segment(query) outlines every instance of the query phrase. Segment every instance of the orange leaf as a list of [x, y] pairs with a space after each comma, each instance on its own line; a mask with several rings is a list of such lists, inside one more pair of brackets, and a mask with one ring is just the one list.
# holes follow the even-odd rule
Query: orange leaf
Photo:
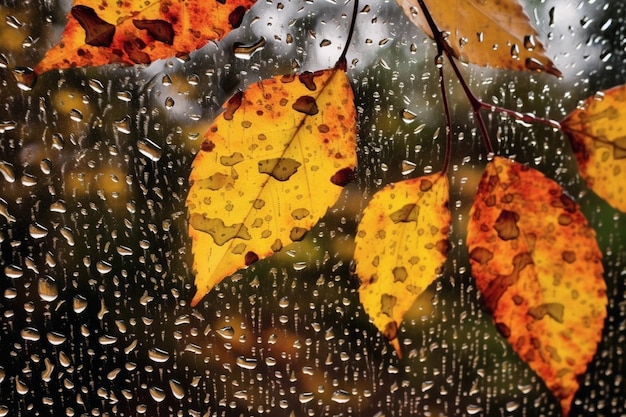
[[150, 63], [154, 60], [185, 55], [205, 45], [209, 40], [220, 39], [233, 29], [239, 26], [245, 12], [251, 7], [255, 0], [239, 0], [217, 1], [132, 0], [124, 2], [102, 2], [98, 0], [75, 0], [68, 16], [68, 21], [63, 33], [61, 42], [48, 51], [42, 60], [35, 68], [35, 73], [40, 74], [50, 70], [74, 67], [95, 66], [117, 63], [130, 65]]
[[[519, 70], [541, 70], [561, 77], [560, 72], [545, 54], [545, 50], [522, 7], [517, 0], [467, 0], [445, 1], [423, 0], [439, 30], [449, 33], [447, 40], [456, 57], [465, 62], [496, 68]], [[428, 36], [433, 37], [432, 32], [416, 0], [396, 0], [413, 23], [425, 32]]]
[[245, 92], [237, 94], [226, 103], [224, 113], [217, 118], [208, 130], [201, 150], [194, 161], [190, 180], [192, 184], [187, 200], [197, 292], [192, 302], [194, 306], [217, 283], [225, 277], [258, 260], [269, 256], [291, 242], [299, 241], [337, 200], [343, 188], [351, 179], [356, 162], [356, 114], [351, 87], [344, 70], [334, 69], [272, 78], [250, 86]]
[[359, 290], [361, 302], [377, 328], [384, 334], [401, 357], [400, 346], [397, 337], [397, 329], [405, 314], [417, 299], [436, 278], [446, 258], [449, 246], [448, 236], [451, 220], [448, 204], [449, 194], [448, 178], [439, 173], [389, 185], [377, 192], [369, 203], [358, 226], [354, 259], [356, 263], [356, 272], [362, 281]]
[[573, 398], [579, 386], [578, 381], [595, 353], [602, 332], [607, 303], [606, 288], [602, 275], [601, 253], [595, 239], [595, 232], [588, 225], [577, 204], [566, 195], [560, 186], [537, 171], [498, 156], [488, 165], [482, 178], [470, 214], [467, 237], [473, 274], [485, 305], [492, 314], [495, 324], [521, 358], [539, 375], [560, 402], [564, 416], [568, 415]]
[[626, 84], [605, 91], [600, 97], [591, 97], [586, 100], [582, 107], [573, 111], [565, 118], [561, 124], [562, 129], [568, 136], [578, 163], [580, 173], [590, 188], [613, 207], [621, 211], [626, 212], [626, 139]]

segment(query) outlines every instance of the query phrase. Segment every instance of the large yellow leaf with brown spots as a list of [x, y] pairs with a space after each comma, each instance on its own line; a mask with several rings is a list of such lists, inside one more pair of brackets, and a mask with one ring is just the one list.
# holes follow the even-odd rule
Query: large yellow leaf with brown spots
[[569, 114], [561, 123], [562, 129], [569, 137], [579, 168], [580, 173], [590, 188], [613, 207], [626, 213], [626, 84], [608, 90], [586, 100], [582, 106]]
[[131, 0], [122, 2], [97, 0], [74, 0], [61, 41], [46, 53], [43, 59], [35, 68], [35, 72], [40, 74], [49, 70], [73, 67], [96, 66], [114, 63], [120, 63], [130, 65], [150, 63], [154, 60], [185, 55], [205, 45], [208, 41], [222, 38], [234, 28], [238, 27], [246, 11], [254, 4], [255, 0], [189, 0], [185, 1], [173, 0]]
[[[423, 0], [439, 30], [448, 33], [447, 41], [455, 56], [462, 61], [495, 68], [544, 71], [560, 77], [560, 72], [546, 55], [545, 50], [538, 38], [538, 34], [532, 26], [528, 17], [517, 0]], [[432, 38], [432, 31], [416, 0], [396, 0], [413, 23]]]
[[361, 281], [359, 292], [361, 303], [375, 325], [387, 338], [401, 357], [400, 345], [397, 336], [398, 327], [406, 313], [416, 300], [437, 277], [445, 260], [450, 245], [448, 238], [451, 220], [448, 207], [449, 193], [448, 178], [443, 174], [438, 173], [388, 185], [376, 193], [368, 204], [358, 227], [354, 257], [356, 264], [356, 272]]
[[351, 179], [356, 163], [356, 114], [351, 87], [343, 68], [271, 78], [252, 85], [245, 91], [234, 96], [226, 103], [224, 111], [209, 128], [201, 148], [194, 161], [190, 178], [191, 186], [187, 201], [197, 292], [193, 300], [193, 306], [217, 283], [227, 276], [257, 260], [267, 257], [294, 241], [299, 241], [338, 199], [343, 187]]
[[560, 402], [564, 416], [568, 415], [573, 398], [579, 386], [578, 381], [595, 353], [600, 340], [606, 313], [607, 298], [600, 252], [595, 236], [578, 206], [563, 190], [560, 186], [537, 171], [501, 157], [496, 157], [486, 168], [471, 210], [467, 236], [472, 272], [486, 308], [490, 311], [497, 327], [520, 357], [539, 375]]

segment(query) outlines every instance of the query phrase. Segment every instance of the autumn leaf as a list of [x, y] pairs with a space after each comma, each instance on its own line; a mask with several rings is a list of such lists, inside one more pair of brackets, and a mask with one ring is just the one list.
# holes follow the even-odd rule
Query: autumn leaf
[[[519, 70], [541, 70], [560, 77], [560, 72], [545, 54], [545, 50], [522, 7], [517, 0], [465, 0], [445, 1], [423, 0], [439, 30], [448, 33], [447, 41], [455, 56], [462, 61], [495, 68]], [[396, 0], [410, 20], [429, 36], [434, 37], [430, 27], [416, 0]]]
[[197, 292], [192, 302], [194, 306], [218, 282], [239, 269], [268, 256], [292, 242], [300, 240], [337, 200], [343, 188], [351, 179], [356, 163], [356, 114], [351, 87], [343, 68], [272, 78], [250, 86], [245, 92], [236, 94], [226, 104], [223, 112], [209, 128], [201, 149], [194, 161], [190, 180], [192, 184], [187, 200]]
[[497, 327], [518, 354], [542, 379], [560, 402], [564, 416], [568, 415], [573, 398], [579, 386], [578, 381], [595, 353], [602, 332], [607, 303], [606, 288], [602, 275], [601, 254], [593, 232], [577, 205], [560, 186], [537, 171], [501, 157], [496, 157], [486, 168], [471, 210], [467, 236], [472, 271], [485, 306], [491, 313]]
[[416, 300], [436, 278], [445, 260], [449, 247], [448, 235], [451, 221], [448, 205], [449, 191], [448, 180], [445, 175], [439, 173], [388, 185], [374, 195], [364, 212], [357, 231], [355, 252], [356, 272], [362, 282], [359, 291], [361, 303], [375, 325], [393, 345], [398, 355], [402, 357], [397, 335], [397, 329], [405, 314]]
[[613, 207], [626, 213], [626, 84], [605, 91], [601, 94], [588, 98], [581, 107], [570, 113], [561, 123], [562, 130], [568, 135], [578, 164], [580, 173], [590, 188]]
[[246, 11], [251, 7], [255, 0], [204, 1], [200, 0], [181, 1], [169, 0], [132, 0], [124, 2], [103, 2], [99, 0], [75, 0], [68, 16], [68, 20], [60, 42], [46, 53], [43, 59], [34, 69], [35, 73], [40, 74], [50, 70], [74, 67], [96, 66], [117, 63], [129, 65], [142, 64], [150, 64], [153, 60], [185, 55], [203, 46], [210, 40], [221, 39], [231, 30], [239, 26]]

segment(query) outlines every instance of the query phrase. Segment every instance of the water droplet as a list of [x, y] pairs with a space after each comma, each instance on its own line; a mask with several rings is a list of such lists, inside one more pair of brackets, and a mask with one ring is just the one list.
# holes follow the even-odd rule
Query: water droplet
[[66, 336], [60, 333], [56, 332], [48, 332], [46, 336], [47, 336], [47, 338], [48, 342], [54, 346], [58, 346], [65, 342], [67, 340]]
[[14, 265], [9, 265], [4, 268], [4, 270], [6, 277], [10, 278], [15, 279], [21, 278], [23, 275], [23, 271], [21, 267]]
[[31, 91], [35, 84], [37, 80], [37, 76], [32, 68], [26, 67], [16, 67], [13, 71], [13, 76], [17, 83], [18, 88], [24, 91]]
[[165, 100], [165, 106], [168, 110], [172, 108], [175, 104], [175, 102], [173, 98], [171, 97], [167, 97]]
[[130, 134], [132, 130], [132, 125], [130, 117], [128, 115], [118, 121], [115, 121], [114, 124], [116, 130], [122, 133], [126, 134]]
[[141, 154], [145, 156], [154, 162], [158, 161], [162, 155], [162, 148], [150, 140], [146, 138], [137, 141], [137, 148]]
[[483, 411], [483, 408], [480, 406], [471, 404], [466, 407], [468, 414], [473, 415], [479, 413]]
[[35, 328], [31, 327], [27, 327], [23, 329], [22, 329], [20, 333], [21, 337], [26, 341], [37, 341], [40, 339], [40, 335], [39, 331]]
[[36, 177], [31, 174], [24, 174], [21, 178], [21, 184], [27, 187], [31, 187], [37, 185], [38, 182]]
[[234, 55], [238, 58], [247, 60], [251, 59], [254, 54], [264, 49], [266, 43], [266, 39], [262, 36], [258, 41], [252, 44], [248, 44], [234, 43], [233, 49]]
[[148, 357], [153, 361], [158, 363], [162, 363], [166, 362], [169, 358], [170, 357], [168, 352], [164, 350], [157, 348], [153, 348], [148, 351]]
[[51, 302], [57, 299], [59, 293], [58, 288], [54, 279], [50, 276], [46, 276], [39, 279], [38, 284], [38, 291], [39, 295], [42, 300], [47, 302]]
[[104, 92], [104, 87], [101, 81], [100, 81], [96, 79], [90, 79], [88, 83], [89, 86], [94, 92], [99, 93], [99, 94]]
[[13, 165], [11, 163], [3, 161], [0, 161], [0, 172], [6, 181], [10, 183], [14, 183], [16, 181], [16, 177]]
[[111, 264], [105, 261], [98, 261], [96, 264], [96, 268], [99, 273], [103, 275], [107, 274], [107, 273], [111, 272], [112, 268]]
[[232, 326], [226, 326], [217, 330], [216, 333], [221, 337], [226, 340], [232, 340], [235, 334], [234, 330]]
[[403, 160], [401, 163], [401, 171], [402, 175], [408, 175], [414, 172], [416, 168], [416, 164], [412, 162], [407, 160]]
[[176, 399], [183, 399], [185, 395], [185, 391], [181, 383], [178, 381], [174, 379], [169, 379], [169, 384], [171, 391], [173, 395]]
[[73, 309], [75, 313], [79, 314], [85, 311], [88, 305], [88, 303], [86, 299], [80, 295], [78, 295], [73, 298]]
[[305, 404], [309, 402], [314, 399], [314, 393], [310, 392], [307, 392], [299, 394], [298, 398], [300, 403], [303, 404]]
[[236, 363], [239, 367], [243, 369], [252, 370], [256, 368], [257, 366], [257, 360], [253, 358], [249, 358], [241, 357], [241, 356], [236, 359]]
[[45, 237], [48, 233], [48, 229], [40, 224], [35, 222], [34, 224], [29, 225], [29, 233], [31, 237], [35, 239], [39, 239]]
[[505, 407], [507, 412], [512, 412], [518, 409], [519, 407], [519, 403], [514, 401], [510, 401], [506, 403]]
[[341, 404], [346, 403], [350, 400], [351, 396], [350, 393], [347, 392], [343, 390], [338, 390], [334, 392], [333, 393], [331, 397], [332, 401], [336, 402]]
[[77, 109], [73, 108], [74, 109], [71, 109], [69, 113], [70, 119], [76, 122], [81, 122], [83, 119], [83, 115], [81, 111]]
[[166, 396], [165, 392], [160, 388], [156, 387], [149, 387], [149, 392], [152, 398], [157, 402], [161, 402], [165, 400]]
[[15, 387], [18, 394], [22, 395], [26, 395], [29, 391], [29, 389], [27, 385], [20, 380], [19, 376], [15, 376]]
[[401, 113], [401, 117], [403, 122], [407, 124], [414, 122], [417, 117], [417, 115], [413, 112], [407, 109], [403, 109]]

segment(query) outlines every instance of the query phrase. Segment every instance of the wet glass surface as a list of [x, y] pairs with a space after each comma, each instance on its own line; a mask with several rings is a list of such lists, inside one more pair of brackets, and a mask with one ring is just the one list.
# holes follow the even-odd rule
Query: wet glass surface
[[[457, 415], [512, 416], [558, 415], [560, 406], [545, 386], [497, 332], [472, 279], [464, 238], [469, 208], [487, 157], [467, 101], [451, 72], [446, 72], [453, 122], [454, 147], [451, 163], [452, 248], [442, 274], [418, 299], [398, 330], [404, 357], [400, 359], [361, 308], [351, 264], [356, 227], [367, 200], [384, 184], [440, 170], [443, 156], [445, 124], [435, 63], [436, 46], [405, 17], [395, 2], [362, 3], [348, 55], [348, 74], [355, 93], [359, 128], [357, 180], [347, 186], [339, 201], [303, 240], [221, 282], [193, 309], [189, 303], [195, 292], [185, 201], [191, 164], [205, 132], [222, 105], [236, 90], [274, 74], [331, 68], [343, 50], [352, 11], [352, 2], [259, 2], [245, 15], [241, 28], [185, 57], [160, 60], [148, 66], [70, 69], [42, 74], [30, 89], [19, 82], [59, 39], [71, 6], [68, 1], [24, 2], [0, 0], [0, 416], [114, 416], [233, 416], [262, 415], [321, 416], [352, 415], [372, 416]], [[624, 46], [626, 9], [619, 1], [523, 1], [524, 6], [563, 77], [461, 66], [471, 88], [484, 102], [559, 120], [589, 96], [626, 81]], [[584, 376], [570, 415], [626, 416], [624, 345], [626, 334], [626, 218], [586, 188], [564, 135], [545, 126], [520, 123], [503, 114], [485, 112], [489, 132], [501, 155], [514, 156], [559, 182], [579, 204], [598, 235], [608, 290], [608, 316], [596, 356]]]

